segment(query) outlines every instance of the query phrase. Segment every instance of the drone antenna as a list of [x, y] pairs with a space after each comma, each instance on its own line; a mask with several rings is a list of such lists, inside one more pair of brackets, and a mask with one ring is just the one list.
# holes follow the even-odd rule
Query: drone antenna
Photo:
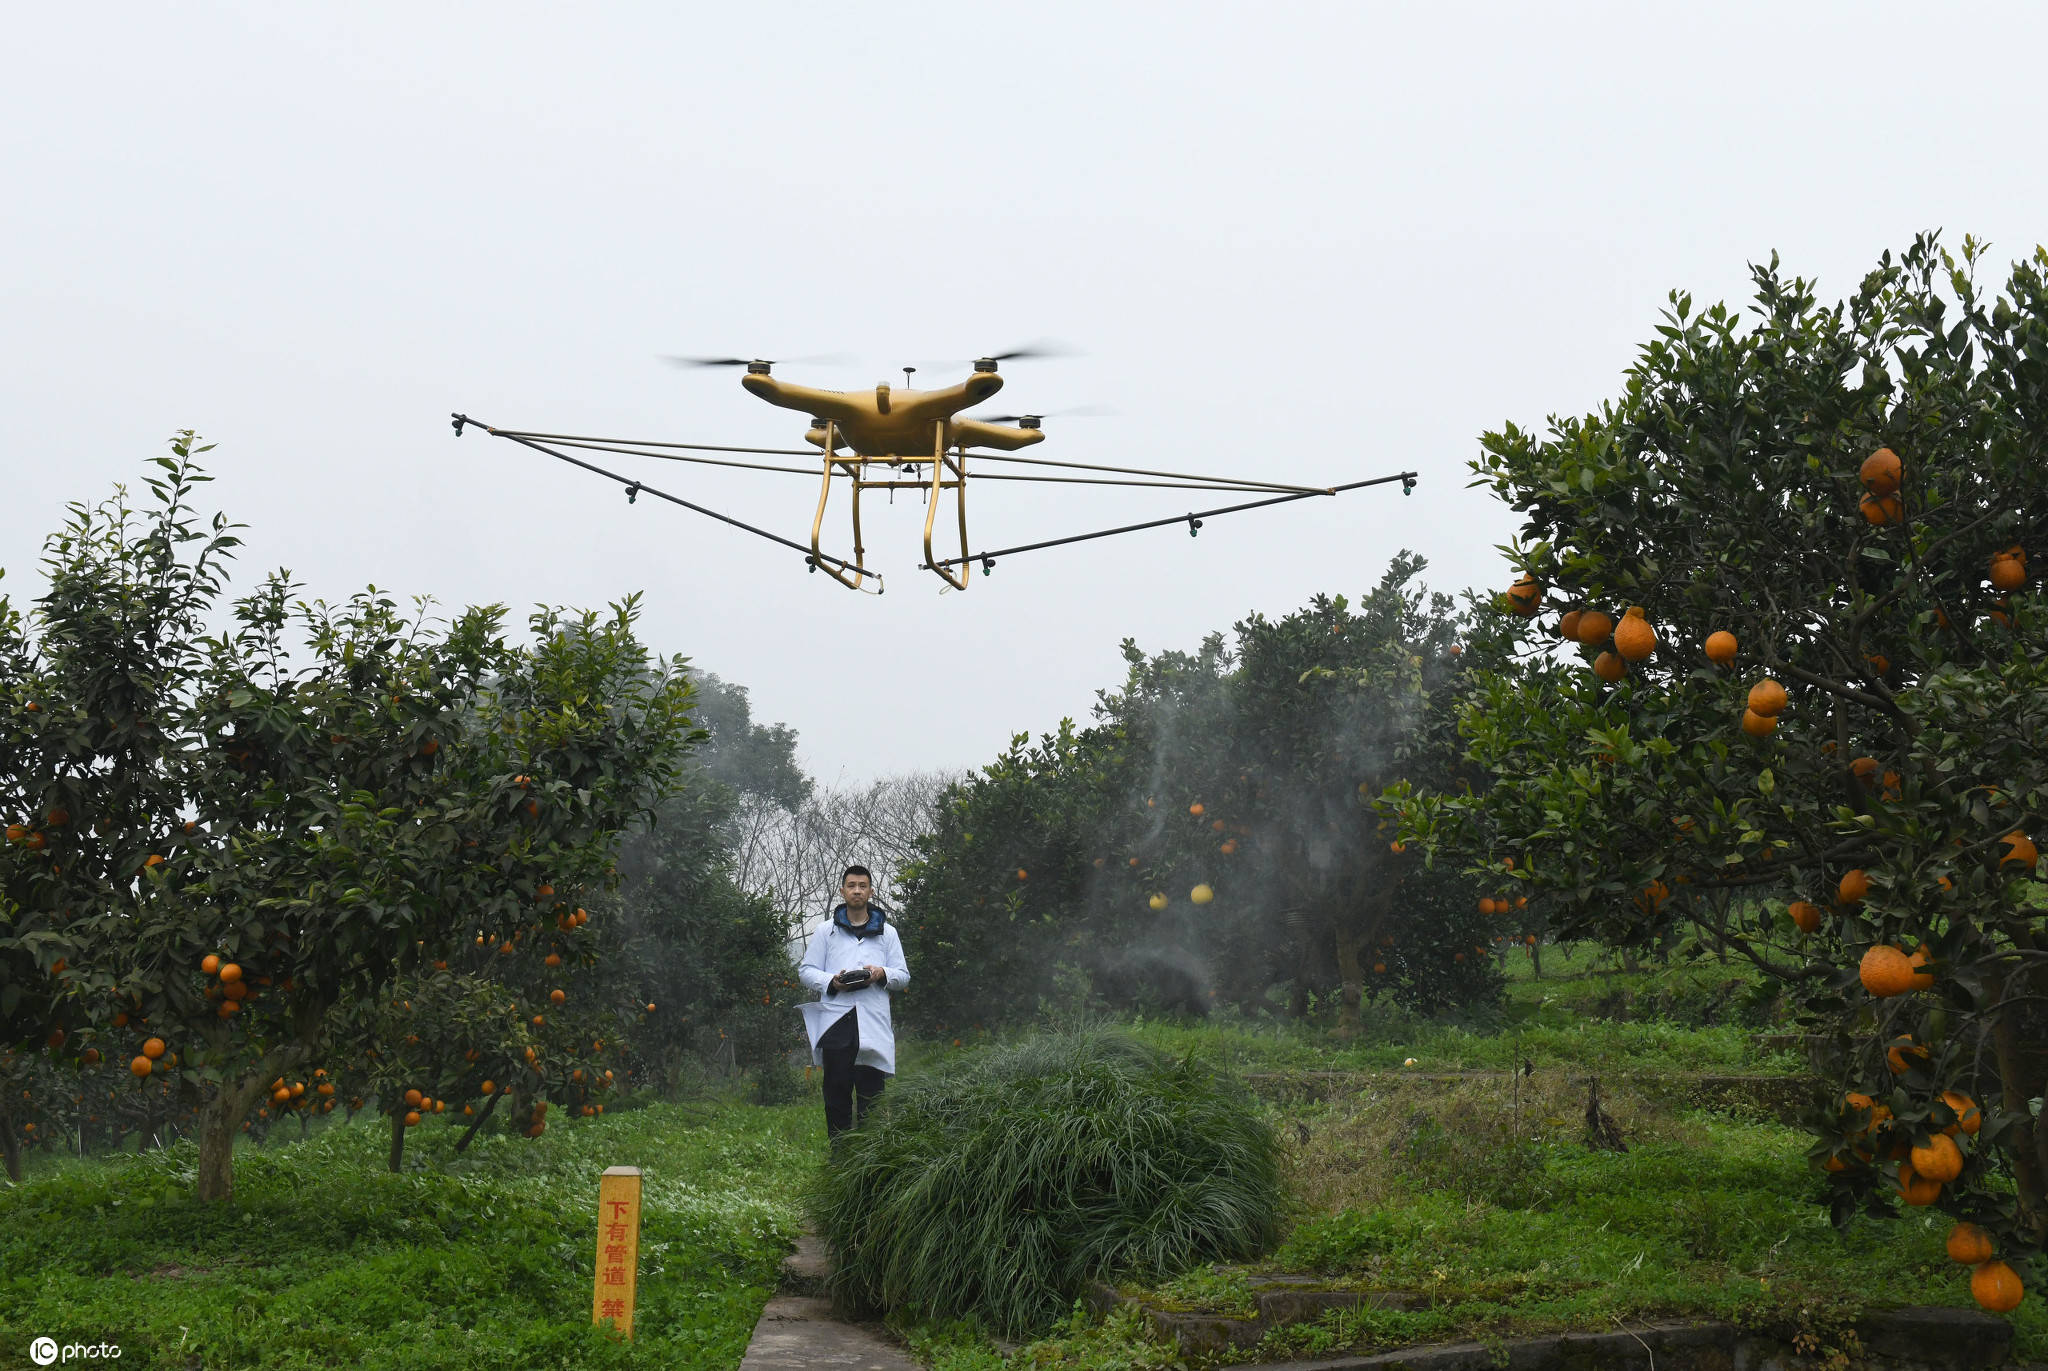
[[905, 385], [906, 390], [911, 388], [911, 378], [917, 368], [913, 366], [905, 366], [901, 368], [906, 376]]

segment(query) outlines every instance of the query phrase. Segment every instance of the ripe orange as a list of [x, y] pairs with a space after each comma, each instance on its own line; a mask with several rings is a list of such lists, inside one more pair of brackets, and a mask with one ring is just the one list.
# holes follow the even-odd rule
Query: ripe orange
[[209, 955], [201, 961], [201, 969], [204, 974], [211, 975], [217, 971], [221, 965], [219, 957], [213, 955]]
[[1866, 496], [1860, 502], [1859, 508], [1867, 522], [1875, 527], [1899, 522], [1902, 517], [1902, 505], [1896, 496]]
[[1716, 665], [1725, 666], [1733, 662], [1738, 650], [1737, 640], [1733, 634], [1724, 630], [1719, 630], [1709, 635], [1704, 644], [1705, 655]]
[[1930, 1054], [1926, 1048], [1915, 1044], [1911, 1036], [1902, 1034], [1895, 1038], [1886, 1050], [1887, 1065], [1893, 1074], [1904, 1075], [1911, 1067], [1923, 1065], [1929, 1060]]
[[551, 991], [549, 998], [552, 1003], [558, 1005], [565, 1003], [566, 999], [566, 994], [564, 990], [558, 988]]
[[1576, 641], [1583, 611], [1575, 609], [1562, 614], [1557, 629], [1558, 637], [1570, 641]]
[[1909, 961], [1914, 971], [1911, 981], [1910, 989], [1921, 990], [1933, 988], [1935, 980], [1934, 974], [1926, 969], [1933, 960], [1930, 950], [1924, 943], [1911, 954]]
[[1968, 1096], [1954, 1091], [1944, 1091], [1940, 1098], [1957, 1116], [1957, 1122], [1946, 1127], [1943, 1132], [1951, 1135], [1958, 1130], [1967, 1135], [1976, 1135], [1982, 1123], [1982, 1114], [1975, 1102]]
[[1898, 947], [1878, 943], [1867, 950], [1860, 962], [1859, 975], [1864, 988], [1875, 997], [1888, 997], [1904, 993], [1911, 989], [1915, 974], [1912, 963]]
[[1496, 910], [1495, 901], [1490, 897], [1483, 897], [1478, 900], [1477, 909], [1480, 914], [1489, 916], [1495, 914]]
[[422, 1091], [416, 1088], [406, 1090], [404, 1094], [405, 1103], [410, 1106], [416, 1107], [420, 1105], [424, 1097]]
[[1880, 447], [1867, 457], [1860, 466], [1859, 475], [1862, 485], [1872, 495], [1880, 497], [1893, 495], [1900, 487], [1902, 476], [1902, 463], [1899, 457], [1887, 447]]
[[1946, 1240], [1946, 1249], [1952, 1260], [1974, 1266], [1990, 1260], [1995, 1252], [1989, 1232], [1974, 1223], [1958, 1222]]
[[1909, 1206], [1923, 1207], [1934, 1203], [1940, 1196], [1941, 1182], [1917, 1175], [1909, 1162], [1901, 1162], [1898, 1175], [1898, 1189], [1903, 1202]]
[[1626, 676], [1626, 667], [1622, 659], [1611, 652], [1603, 651], [1596, 658], [1593, 664], [1593, 670], [1599, 678], [1611, 684], [1618, 683]]
[[2001, 865], [2017, 864], [2031, 871], [2038, 861], [2038, 850], [2032, 840], [2022, 832], [2017, 830], [2005, 836], [2002, 841], [2007, 850], [2001, 858]]
[[1583, 646], [1596, 647], [1606, 643], [1611, 636], [1614, 625], [1611, 615], [1595, 610], [1582, 611], [1578, 625], [1577, 638]]
[[131, 1073], [139, 1078], [149, 1076], [153, 1069], [151, 1061], [148, 1057], [139, 1055], [132, 1059], [130, 1067]]
[[1908, 1159], [1917, 1174], [1942, 1183], [1952, 1182], [1960, 1175], [1963, 1167], [1963, 1156], [1951, 1137], [1937, 1133], [1926, 1143], [1912, 1147]]
[[416, 1110], [410, 1110], [404, 1116], [403, 1121], [406, 1127], [417, 1126], [421, 1120], [421, 1114]]
[[1019, 867], [1016, 872], [1016, 877], [1020, 882], [1029, 878], [1026, 869]]
[[1525, 572], [1512, 583], [1507, 593], [1515, 612], [1526, 617], [1537, 613], [1541, 599], [1541, 587], [1535, 579]]
[[1749, 736], [1760, 738], [1768, 736], [1773, 733], [1777, 725], [1777, 720], [1775, 716], [1760, 714], [1753, 710], [1745, 708], [1741, 723], [1742, 731]]
[[1392, 854], [1397, 855], [1402, 855], [1405, 851], [1405, 844], [1399, 841], [1394, 841], [1389, 843], [1389, 849]]
[[1205, 807], [1200, 803], [1194, 803], [1189, 806], [1189, 812], [1191, 816], [1200, 817], [1205, 813]]
[[480, 1090], [483, 1095], [488, 1096], [494, 1093], [496, 1088], [494, 1081], [486, 1079], [481, 1085]]
[[1842, 876], [1838, 884], [1838, 902], [1845, 906], [1858, 904], [1867, 896], [1869, 889], [1868, 879], [1862, 869], [1851, 869]]
[[1986, 1310], [1996, 1313], [2009, 1313], [2019, 1305], [2024, 1297], [2024, 1287], [2012, 1269], [2004, 1261], [1992, 1260], [1977, 1266], [1973, 1272], [1970, 1285], [1972, 1296]]
[[1809, 934], [1817, 931], [1821, 924], [1822, 912], [1818, 906], [1808, 901], [1801, 900], [1790, 903], [1788, 913], [1801, 932]]
[[165, 1054], [166, 1046], [162, 1039], [153, 1036], [145, 1042], [142, 1048], [143, 1055], [153, 1060], [160, 1059]]
[[2024, 564], [2019, 558], [2003, 553], [1994, 556], [1990, 563], [1989, 578], [1997, 590], [2010, 592], [2019, 589], [2026, 583], [2027, 575]]
[[1753, 685], [1747, 696], [1747, 706], [1752, 712], [1773, 718], [1783, 711], [1788, 702], [1788, 696], [1783, 686], [1773, 679], [1765, 677]]
[[238, 964], [228, 963], [219, 967], [219, 978], [225, 983], [234, 983], [240, 981], [244, 975], [242, 969]]
[[1648, 623], [1640, 606], [1631, 606], [1613, 632], [1614, 648], [1625, 661], [1640, 661], [1651, 655], [1657, 643], [1657, 636], [1653, 627]]

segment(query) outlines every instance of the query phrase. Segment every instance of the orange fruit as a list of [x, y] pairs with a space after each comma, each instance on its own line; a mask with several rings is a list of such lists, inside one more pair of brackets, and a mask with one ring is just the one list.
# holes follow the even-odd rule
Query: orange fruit
[[1859, 903], [1867, 896], [1869, 888], [1868, 878], [1862, 869], [1851, 869], [1842, 876], [1838, 884], [1838, 902], [1843, 905], [1854, 905]]
[[1791, 903], [1788, 908], [1788, 913], [1801, 932], [1809, 934], [1817, 931], [1821, 923], [1822, 912], [1819, 907], [1808, 901], [1799, 900]]
[[1973, 1272], [1970, 1284], [1972, 1296], [1980, 1306], [1993, 1313], [2009, 1313], [2019, 1305], [2024, 1297], [2024, 1288], [2018, 1277], [2004, 1261], [1991, 1260], [1978, 1265]]
[[1542, 593], [1540, 585], [1532, 576], [1525, 572], [1512, 583], [1507, 593], [1515, 612], [1526, 617], [1538, 613]]
[[1397, 855], [1402, 855], [1405, 851], [1405, 844], [1399, 841], [1394, 841], [1389, 843], [1389, 849], [1392, 854]]
[[1603, 651], [1596, 658], [1593, 664], [1593, 670], [1599, 678], [1611, 684], [1620, 682], [1626, 675], [1626, 667], [1621, 658], [1611, 652]]
[[1708, 659], [1717, 665], [1726, 666], [1732, 662], [1737, 654], [1738, 646], [1737, 640], [1733, 634], [1725, 630], [1719, 630], [1709, 635], [1704, 644], [1704, 651]]
[[1496, 911], [1495, 901], [1490, 897], [1482, 897], [1478, 902], [1477, 906], [1478, 912], [1482, 915], [1493, 915]]
[[1570, 641], [1576, 641], [1583, 611], [1575, 609], [1562, 614], [1557, 629], [1558, 637]]
[[1025, 868], [1018, 868], [1016, 872], [1016, 877], [1020, 882], [1025, 880], [1029, 877]]
[[1974, 1223], [1958, 1222], [1946, 1240], [1946, 1251], [1953, 1261], [1974, 1266], [1990, 1260], [1995, 1252], [1989, 1232]]
[[1917, 1175], [1910, 1163], [1901, 1162], [1898, 1175], [1898, 1187], [1901, 1198], [1908, 1206], [1923, 1207], [1934, 1203], [1940, 1196], [1941, 1182]]
[[2021, 560], [2008, 554], [2000, 553], [1990, 560], [1989, 578], [1997, 590], [2010, 592], [2019, 589], [2026, 583], [2027, 575], [2024, 564]]
[[1205, 813], [1205, 807], [1200, 803], [1194, 803], [1189, 806], [1189, 812], [1191, 816], [1200, 817]]
[[1632, 606], [1625, 613], [1623, 618], [1613, 631], [1613, 639], [1616, 652], [1624, 659], [1631, 662], [1643, 660], [1654, 651], [1657, 641], [1655, 630], [1647, 621], [1640, 606]]
[[1944, 1129], [1944, 1133], [1952, 1134], [1959, 1130], [1967, 1135], [1975, 1135], [1981, 1126], [1982, 1114], [1973, 1100], [1966, 1095], [1952, 1091], [1944, 1091], [1940, 1098], [1957, 1116], [1957, 1122]]
[[147, 1056], [137, 1056], [131, 1060], [130, 1070], [132, 1074], [139, 1078], [149, 1076], [153, 1069], [151, 1061]]
[[1861, 959], [1859, 970], [1860, 980], [1867, 991], [1876, 997], [1888, 997], [1904, 993], [1911, 988], [1915, 974], [1913, 966], [1905, 953], [1895, 946], [1877, 944], [1868, 949]]
[[1941, 1183], [1951, 1182], [1960, 1175], [1963, 1167], [1963, 1157], [1953, 1139], [1943, 1134], [1936, 1134], [1926, 1143], [1912, 1147], [1908, 1159], [1916, 1174]]
[[1933, 987], [1935, 980], [1934, 973], [1925, 969], [1933, 960], [1929, 948], [1924, 944], [1911, 954], [1909, 961], [1914, 970], [1910, 988], [1916, 990], [1928, 989]]
[[421, 1120], [421, 1114], [416, 1110], [410, 1110], [404, 1115], [403, 1120], [405, 1126], [409, 1127], [418, 1125]]
[[1902, 505], [1896, 496], [1874, 496], [1866, 495], [1860, 502], [1859, 508], [1866, 521], [1873, 526], [1882, 526], [1898, 522], [1902, 517]]
[[566, 994], [564, 990], [558, 988], [551, 991], [549, 996], [551, 1003], [558, 1005], [565, 1003], [566, 999]]
[[159, 1059], [164, 1056], [167, 1047], [161, 1038], [153, 1037], [145, 1042], [142, 1048], [143, 1055], [153, 1060]]
[[1880, 447], [1864, 460], [1858, 473], [1863, 487], [1872, 495], [1880, 497], [1893, 495], [1900, 487], [1902, 476], [1902, 463], [1899, 457], [1887, 447]]
[[1926, 1048], [1916, 1045], [1909, 1034], [1896, 1037], [1888, 1047], [1886, 1056], [1888, 1067], [1894, 1074], [1903, 1075], [1913, 1066], [1924, 1065], [1931, 1056]]
[[1747, 706], [1752, 712], [1773, 718], [1783, 711], [1788, 702], [1788, 696], [1783, 686], [1773, 679], [1767, 677], [1758, 681], [1750, 690], [1747, 697]]
[[494, 1081], [488, 1079], [481, 1083], [480, 1090], [481, 1094], [488, 1096], [494, 1093], [496, 1088]]
[[2032, 840], [2022, 832], [2017, 830], [2005, 836], [2002, 841], [2007, 850], [2001, 858], [2001, 865], [2018, 864], [2029, 870], [2033, 869], [2038, 860], [2038, 851]]
[[1773, 733], [1777, 725], [1775, 716], [1760, 714], [1753, 710], [1746, 708], [1741, 721], [1741, 726], [1744, 733], [1750, 736], [1759, 738], [1768, 736]]
[[219, 967], [219, 977], [223, 982], [232, 984], [241, 980], [243, 976], [242, 968], [237, 964], [228, 963]]
[[424, 1098], [423, 1092], [416, 1088], [406, 1090], [404, 1094], [404, 1100], [407, 1105], [415, 1107], [419, 1106]]
[[1593, 610], [1582, 611], [1577, 628], [1577, 639], [1583, 646], [1596, 647], [1606, 643], [1611, 636], [1614, 625], [1612, 618], [1604, 612]]

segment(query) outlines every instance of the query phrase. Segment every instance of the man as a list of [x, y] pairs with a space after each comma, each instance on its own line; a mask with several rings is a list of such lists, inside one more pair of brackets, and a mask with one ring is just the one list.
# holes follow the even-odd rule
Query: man
[[885, 909], [872, 902], [872, 877], [866, 867], [852, 864], [842, 873], [842, 902], [811, 938], [799, 972], [801, 983], [821, 996], [820, 1002], [803, 1006], [813, 1047], [813, 1064], [823, 1066], [827, 1138], [834, 1139], [857, 1121], [855, 1107], [864, 1116], [894, 1071], [894, 1044], [890, 997], [908, 985], [909, 976], [897, 930], [888, 923]]

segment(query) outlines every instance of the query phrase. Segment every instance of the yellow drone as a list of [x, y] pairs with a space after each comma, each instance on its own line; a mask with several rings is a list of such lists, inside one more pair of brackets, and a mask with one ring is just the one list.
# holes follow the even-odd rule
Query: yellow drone
[[[989, 574], [998, 557], [1185, 522], [1192, 537], [1208, 517], [1397, 481], [1409, 493], [1418, 477], [1411, 471], [1329, 487], [1309, 487], [1265, 481], [1009, 456], [1044, 441], [1043, 414], [968, 416], [960, 412], [991, 399], [1004, 385], [999, 362], [1050, 354], [1041, 349], [1020, 349], [976, 359], [969, 378], [941, 389], [915, 390], [907, 384], [914, 367], [905, 367], [906, 385], [877, 384], [872, 390], [832, 391], [791, 384], [772, 375], [773, 361], [741, 358], [670, 358], [682, 365], [744, 367], [742, 387], [773, 405], [809, 415], [808, 449], [782, 449], [711, 444], [608, 439], [497, 428], [458, 413], [451, 416], [458, 438], [469, 424], [621, 483], [631, 503], [642, 491], [803, 553], [812, 572], [822, 569], [847, 588], [882, 592], [882, 576], [865, 568], [861, 528], [861, 493], [873, 489], [918, 489], [927, 495], [922, 564], [952, 588], [965, 590], [973, 563]], [[975, 468], [975, 481], [1025, 481], [1228, 491], [1265, 496], [1249, 502], [975, 554], [969, 550], [966, 509], [970, 448], [976, 460], [1105, 475], [1032, 474]], [[808, 547], [570, 455], [562, 448], [823, 477]], [[849, 484], [854, 549], [851, 560], [822, 551], [820, 539], [836, 478]], [[940, 560], [932, 546], [939, 507], [946, 490], [954, 491], [960, 555]], [[821, 466], [800, 467], [685, 455], [698, 452], [818, 457]]]

